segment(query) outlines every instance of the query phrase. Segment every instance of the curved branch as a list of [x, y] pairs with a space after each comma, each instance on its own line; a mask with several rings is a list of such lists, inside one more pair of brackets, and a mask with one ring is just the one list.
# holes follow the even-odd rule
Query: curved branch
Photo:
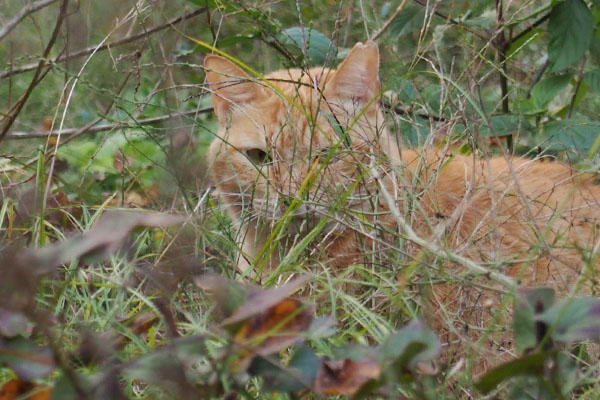
[[108, 124], [103, 124], [81, 127], [42, 132], [11, 132], [6, 137], [7, 140], [17, 140], [37, 138], [46, 138], [56, 136], [70, 136], [83, 133], [96, 133], [104, 131], [109, 131], [121, 128], [132, 128], [141, 125], [147, 125], [166, 121], [173, 118], [208, 113], [214, 111], [212, 106], [197, 110], [193, 110], [176, 114], [166, 115], [138, 120], [133, 123], [123, 122]]
[[58, 1], [59, 0], [42, 0], [33, 4], [29, 4], [25, 7], [11, 20], [0, 30], [0, 41], [9, 33], [24, 19], [31, 14], [41, 9]]

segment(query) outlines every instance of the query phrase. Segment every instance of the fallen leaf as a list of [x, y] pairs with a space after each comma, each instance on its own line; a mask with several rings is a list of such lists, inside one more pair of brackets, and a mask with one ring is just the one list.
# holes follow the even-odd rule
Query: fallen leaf
[[52, 352], [50, 348], [41, 346], [31, 339], [24, 338], [20, 336], [12, 339], [4, 339], [0, 338], [0, 365], [6, 365], [10, 368], [21, 378], [25, 380], [29, 380], [37, 378], [45, 377], [52, 373], [55, 367]]
[[27, 255], [33, 263], [47, 270], [42, 272], [51, 272], [57, 266], [89, 254], [99, 254], [103, 255], [113, 253], [124, 243], [132, 230], [140, 226], [149, 227], [164, 227], [182, 223], [186, 217], [161, 213], [153, 213], [123, 210], [111, 210], [105, 212], [94, 226], [87, 233], [74, 236], [59, 244], [29, 251]]
[[0, 336], [7, 338], [15, 337], [23, 333], [29, 333], [33, 330], [33, 325], [26, 316], [22, 313], [15, 311], [9, 311], [0, 307]]
[[235, 336], [235, 341], [247, 348], [251, 348], [253, 354], [265, 356], [279, 351], [291, 345], [297, 341], [299, 336], [309, 328], [313, 320], [315, 311], [315, 305], [306, 306], [303, 302], [298, 299], [290, 298], [285, 298], [275, 305], [269, 308], [265, 312], [255, 315], [246, 321], [237, 332]]
[[267, 309], [279, 304], [282, 300], [288, 297], [306, 284], [311, 279], [311, 275], [304, 275], [280, 287], [266, 290], [260, 290], [250, 291], [243, 306], [234, 311], [232, 315], [224, 320], [220, 325], [226, 326], [235, 324], [245, 320], [252, 316], [262, 313]]
[[51, 388], [35, 384], [28, 381], [14, 379], [5, 383], [0, 389], [0, 400], [50, 400], [52, 392]]
[[332, 361], [323, 361], [317, 375], [315, 383], [315, 392], [321, 395], [332, 395], [355, 396], [371, 382], [379, 379], [382, 373], [381, 366], [375, 361], [369, 358], [358, 361], [347, 359]]

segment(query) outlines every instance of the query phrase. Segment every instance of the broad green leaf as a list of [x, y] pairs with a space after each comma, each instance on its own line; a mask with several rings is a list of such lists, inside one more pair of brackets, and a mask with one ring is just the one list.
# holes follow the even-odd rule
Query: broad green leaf
[[509, 60], [525, 48], [526, 48], [525, 44], [529, 45], [536, 42], [540, 38], [544, 31], [540, 28], [535, 28], [537, 29], [533, 29], [526, 34], [521, 37], [517, 40], [511, 43], [507, 52], [507, 57]]
[[553, 7], [548, 25], [549, 38], [548, 49], [548, 56], [553, 65], [550, 71], [561, 71], [568, 67], [579, 59], [589, 48], [592, 38], [594, 30], [594, 19], [584, 0], [567, 0], [559, 2]]
[[518, 293], [515, 297], [514, 305], [513, 326], [515, 337], [515, 342], [518, 354], [522, 354], [525, 350], [534, 348], [542, 338], [537, 336], [541, 333], [537, 332], [536, 319], [536, 315], [543, 312], [552, 306], [554, 302], [554, 290], [550, 288], [519, 288]]
[[425, 7], [409, 5], [402, 12], [392, 23], [389, 28], [391, 34], [397, 38], [414, 32], [422, 28], [425, 18]]
[[600, 29], [597, 29], [592, 40], [590, 47], [590, 53], [595, 59], [596, 63], [600, 62]]
[[31, 340], [22, 337], [18, 337], [13, 339], [4, 339], [0, 338], [0, 364], [8, 366], [18, 375], [20, 379], [29, 380], [48, 376], [54, 369], [54, 359], [50, 347], [43, 347]]
[[488, 30], [493, 28], [496, 22], [496, 12], [494, 8], [489, 8], [479, 15], [474, 17], [463, 19], [462, 22], [466, 25], [486, 29]]
[[417, 320], [413, 321], [389, 337], [381, 345], [379, 351], [379, 361], [385, 368], [386, 364], [390, 369], [393, 374], [397, 374], [401, 370], [412, 369], [417, 361], [428, 361], [434, 359], [439, 353], [441, 347], [440, 342], [436, 335], [427, 327], [421, 322]]
[[[51, 400], [79, 400], [80, 397], [77, 391], [68, 375], [63, 372], [60, 377], [55, 383], [52, 393]], [[81, 377], [81, 381], [83, 381], [83, 377]]]
[[336, 59], [337, 48], [327, 36], [315, 29], [307, 28], [294, 27], [286, 29], [279, 34], [279, 39], [295, 56], [303, 57], [305, 46], [307, 49], [308, 59], [310, 66], [321, 66], [325, 64], [327, 60], [331, 61]]
[[531, 93], [535, 106], [542, 109], [547, 108], [548, 104], [569, 85], [572, 78], [572, 74], [565, 74], [561, 75], [553, 76], [542, 80], [535, 85]]
[[426, 119], [417, 115], [413, 115], [411, 120], [407, 120], [403, 119], [400, 120], [400, 130], [402, 133], [402, 137], [405, 142], [410, 146], [414, 146], [415, 147], [423, 145], [431, 131], [430, 128], [430, 122]]
[[496, 136], [498, 137], [511, 135], [531, 128], [531, 124], [529, 122], [524, 116], [518, 115], [501, 115], [493, 116], [489, 119], [490, 123], [490, 126], [482, 126], [479, 133], [483, 136]]
[[596, 298], [588, 297], [586, 298], [576, 298], [566, 299], [556, 304], [545, 312], [537, 317], [538, 320], [544, 322], [549, 326], [552, 333], [552, 338], [558, 341], [569, 342], [576, 342], [586, 340], [595, 340], [600, 338], [600, 299]]
[[397, 93], [398, 99], [402, 103], [410, 103], [418, 98], [418, 94], [414, 84], [409, 80], [400, 78], [396, 78], [393, 82], [390, 88], [393, 91]]
[[575, 387], [577, 383], [577, 364], [573, 358], [568, 353], [560, 352], [555, 359], [556, 365], [554, 377], [558, 382], [558, 387], [562, 389], [562, 394], [566, 399]]
[[270, 358], [256, 357], [252, 362], [248, 370], [249, 373], [254, 376], [259, 376], [263, 378], [263, 388], [268, 391], [281, 392], [295, 392], [305, 388], [310, 388], [315, 380], [321, 361], [310, 347], [305, 345], [297, 349], [289, 363], [286, 367], [282, 367], [277, 360], [275, 361]]
[[[217, 41], [217, 47], [221, 48], [245, 42], [250, 41], [260, 36], [260, 29], [257, 27], [252, 27], [241, 32], [235, 35], [229, 36]], [[197, 47], [204, 49], [208, 51], [209, 50], [202, 46]]]
[[195, 4], [199, 6], [206, 7], [206, 6], [210, 9], [214, 9], [219, 10], [222, 12], [232, 12], [237, 11], [241, 8], [231, 1], [223, 0], [186, 0], [189, 2]]
[[442, 87], [438, 84], [429, 84], [422, 92], [422, 96], [426, 103], [431, 109], [436, 115], [441, 112], [440, 108], [442, 99]]
[[595, 91], [599, 93], [600, 93], [600, 69], [596, 69], [585, 73], [584, 78], [588, 85]]
[[542, 374], [546, 360], [554, 355], [554, 352], [545, 352], [543, 353], [536, 353], [522, 357], [513, 361], [508, 362], [497, 367], [486, 373], [475, 385], [479, 391], [485, 394], [491, 391], [504, 381], [518, 376], [529, 375], [538, 375]]
[[547, 149], [557, 152], [562, 152], [566, 151], [574, 153], [579, 156], [587, 156], [594, 145], [596, 139], [600, 133], [600, 122], [589, 121], [584, 119], [579, 119], [573, 118], [566, 120], [554, 121], [544, 125], [541, 133], [534, 136], [536, 144], [542, 146]]

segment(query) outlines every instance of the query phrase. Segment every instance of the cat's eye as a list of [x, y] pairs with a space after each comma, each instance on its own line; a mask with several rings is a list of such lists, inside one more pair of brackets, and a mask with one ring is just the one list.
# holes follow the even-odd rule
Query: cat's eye
[[319, 150], [318, 149], [317, 155], [321, 157], [328, 156], [331, 151], [331, 147], [326, 147]]
[[268, 153], [261, 149], [255, 148], [252, 149], [246, 150], [246, 154], [250, 161], [251, 161], [255, 164], [260, 165], [265, 163], [269, 161]]

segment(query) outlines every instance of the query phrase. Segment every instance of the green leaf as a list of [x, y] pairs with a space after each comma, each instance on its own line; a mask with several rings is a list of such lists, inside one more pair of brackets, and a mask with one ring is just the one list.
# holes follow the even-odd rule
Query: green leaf
[[496, 14], [495, 9], [491, 8], [486, 10], [482, 13], [480, 15], [464, 19], [461, 21], [466, 25], [481, 28], [488, 30], [493, 29], [496, 22]]
[[576, 342], [586, 340], [594, 340], [600, 338], [600, 299], [596, 298], [589, 297], [585, 298], [574, 298], [566, 299], [556, 304], [538, 317], [537, 319], [547, 324], [550, 328], [554, 340], [565, 342]]
[[410, 146], [417, 147], [424, 144], [431, 131], [430, 126], [430, 121], [418, 115], [413, 114], [411, 119], [405, 120], [404, 118], [400, 120], [400, 132], [402, 132], [402, 139]]
[[[247, 29], [242, 32], [237, 34], [238, 35], [233, 35], [229, 36], [217, 41], [217, 47], [220, 48], [231, 46], [241, 43], [245, 42], [250, 41], [260, 36], [261, 32], [258, 27], [253, 27], [248, 29]], [[202, 46], [197, 47], [207, 51], [209, 50]]]
[[526, 375], [539, 375], [543, 373], [545, 361], [556, 353], [553, 352], [546, 352], [542, 353], [537, 353], [522, 357], [518, 359], [501, 365], [486, 373], [475, 385], [476, 389], [485, 394], [491, 391], [504, 381], [514, 377]]
[[568, 398], [570, 393], [575, 387], [577, 383], [577, 364], [573, 358], [568, 354], [564, 352], [559, 352], [555, 360], [556, 362], [556, 367], [553, 376], [555, 379], [558, 387], [561, 388], [562, 394], [565, 398]]
[[593, 146], [596, 139], [600, 133], [600, 122], [589, 121], [584, 119], [579, 119], [574, 118], [566, 120], [554, 121], [545, 125], [543, 131], [539, 134], [534, 136], [537, 145], [544, 146], [545, 149], [560, 152], [568, 151], [583, 157], [588, 155]]
[[422, 91], [422, 95], [426, 103], [435, 114], [436, 114], [442, 111], [440, 109], [442, 97], [442, 87], [438, 84], [430, 84]]
[[596, 69], [585, 73], [584, 78], [585, 80], [592, 89], [600, 93], [600, 69]]
[[490, 126], [483, 126], [480, 130], [480, 134], [483, 136], [496, 136], [494, 137], [508, 136], [526, 129], [530, 129], [531, 125], [527, 119], [523, 116], [519, 115], [506, 114], [502, 115], [492, 116], [489, 120], [490, 122]]
[[424, 7], [408, 5], [402, 12], [392, 23], [389, 28], [391, 34], [397, 38], [414, 32], [421, 29], [425, 20], [425, 9]]
[[572, 74], [564, 74], [562, 75], [553, 76], [542, 80], [535, 85], [531, 93], [535, 106], [544, 110], [552, 100], [568, 86], [572, 78]]
[[589, 48], [592, 38], [594, 30], [594, 18], [587, 6], [583, 0], [566, 0], [558, 3], [553, 7], [548, 25], [549, 38], [548, 49], [548, 55], [551, 62], [553, 63], [551, 71], [561, 71], [568, 67], [579, 59]]
[[325, 64], [328, 59], [332, 61], [336, 59], [337, 48], [329, 38], [322, 33], [315, 29], [310, 28], [292, 27], [281, 32], [278, 38], [294, 55], [303, 58], [305, 46], [307, 50], [310, 66], [321, 66]]
[[[77, 391], [68, 375], [63, 372], [60, 377], [55, 383], [52, 391], [51, 400], [79, 400], [80, 397]], [[79, 376], [78, 377], [83, 381], [83, 377]]]
[[398, 94], [398, 100], [402, 103], [410, 103], [418, 98], [418, 94], [415, 85], [409, 80], [401, 78], [396, 78], [391, 85], [390, 89]]
[[19, 377], [20, 379], [29, 380], [48, 376], [55, 368], [53, 355], [50, 348], [40, 346], [32, 340], [21, 337], [8, 340], [0, 338], [0, 365], [5, 365], [12, 369]]
[[189, 2], [197, 5], [203, 7], [207, 6], [208, 8], [212, 10], [216, 9], [222, 12], [226, 12], [230, 13], [231, 12], [237, 11], [241, 8], [230, 1], [222, 0], [186, 0]]
[[515, 335], [515, 342], [518, 354], [522, 354], [527, 349], [535, 348], [539, 339], [536, 324], [536, 314], [541, 313], [551, 307], [554, 302], [555, 293], [553, 289], [549, 288], [519, 288], [518, 293], [515, 297], [513, 320], [513, 324]]
[[517, 54], [525, 48], [526, 48], [525, 44], [529, 45], [535, 43], [541, 36], [543, 32], [542, 28], [537, 28], [531, 30], [517, 40], [511, 43], [507, 51], [507, 59], [511, 60], [513, 56]]
[[248, 370], [249, 373], [254, 376], [261, 376], [263, 379], [263, 388], [268, 391], [279, 392], [295, 392], [305, 388], [310, 388], [313, 384], [320, 366], [321, 361], [310, 347], [305, 345], [299, 348], [294, 354], [287, 367], [283, 367], [276, 361], [274, 361], [270, 358], [256, 357], [252, 362]]
[[427, 327], [421, 322], [417, 320], [413, 321], [389, 337], [381, 345], [379, 351], [379, 361], [388, 377], [392, 379], [401, 375], [403, 371], [413, 368], [416, 362], [432, 360], [438, 356], [441, 346], [440, 342], [436, 335]]

